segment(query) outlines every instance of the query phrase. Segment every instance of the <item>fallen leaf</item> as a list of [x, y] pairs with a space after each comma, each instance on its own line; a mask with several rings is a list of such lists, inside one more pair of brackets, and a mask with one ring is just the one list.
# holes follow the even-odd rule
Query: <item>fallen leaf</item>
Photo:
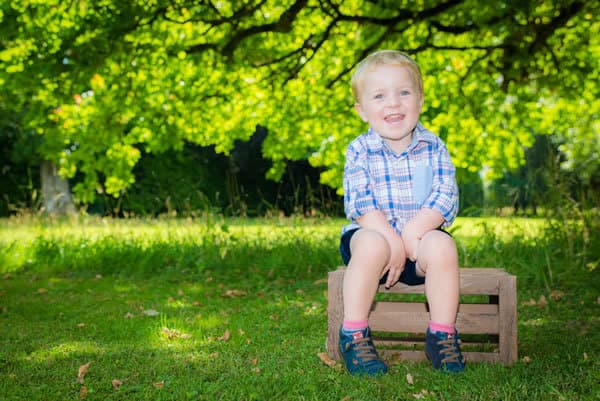
[[535, 300], [533, 299], [528, 300], [530, 301], [526, 301], [522, 302], [522, 305], [529, 306], [535, 306], [537, 304]]
[[115, 379], [114, 378], [111, 382], [112, 386], [113, 386], [114, 390], [118, 390], [121, 385], [122, 385], [122, 381]]
[[598, 296], [597, 299], [597, 304], [599, 304], [600, 306], [600, 296]]
[[227, 329], [223, 335], [217, 339], [220, 341], [227, 341], [229, 340], [231, 335], [229, 330]]
[[537, 302], [538, 306], [542, 307], [547, 306], [548, 303], [546, 297], [542, 294]]
[[257, 374], [261, 372], [261, 369], [257, 367], [256, 367], [252, 369], [253, 372]]
[[524, 356], [522, 359], [522, 361], [524, 364], [528, 364], [532, 361], [530, 357], [528, 356]]
[[153, 309], [148, 309], [143, 311], [143, 314], [150, 317], [154, 317], [159, 315], [160, 313], [157, 311]]
[[164, 380], [162, 381], [153, 383], [153, 386], [158, 389], [162, 389], [164, 385]]
[[134, 315], [132, 313], [128, 312], [124, 317], [124, 318], [129, 319], [134, 317]]
[[37, 291], [38, 294], [45, 294], [49, 291], [45, 288], [39, 288]]
[[80, 389], [79, 396], [80, 399], [83, 399], [87, 397], [87, 391], [88, 391], [86, 386], [82, 386]]
[[323, 353], [323, 352], [317, 354], [319, 358], [323, 363], [329, 367], [334, 367], [336, 363], [333, 359], [331, 359], [327, 353]]
[[90, 362], [80, 366], [78, 370], [78, 382], [81, 384], [85, 383], [84, 382], [84, 378], [87, 373], [89, 368]]
[[162, 331], [162, 333], [166, 335], [168, 339], [176, 339], [178, 338], [183, 339], [187, 339], [191, 338], [191, 335], [187, 333], [182, 333], [178, 330], [174, 329], [170, 329], [166, 327], [163, 327], [161, 331]]
[[237, 297], [241, 297], [247, 295], [247, 294], [245, 291], [233, 289], [229, 289], [222, 295], [225, 297], [233, 298]]
[[82, 328], [86, 326], [86, 324], [84, 323], [80, 323], [76, 325], [78, 326], [76, 327]]
[[550, 298], [555, 301], [559, 301], [564, 295], [564, 292], [559, 290], [552, 290], [550, 294]]
[[588, 355], [585, 351], [583, 354], [583, 358], [585, 362], [586, 361], [588, 360]]
[[100, 274], [96, 274], [95, 278], [94, 280], [96, 281], [102, 279], [102, 275]]
[[251, 364], [253, 365], [257, 365], [258, 361], [258, 358], [252, 358], [251, 360]]
[[407, 373], [406, 376], [407, 383], [410, 385], [413, 385], [414, 383], [413, 376], [409, 373]]
[[319, 279], [313, 282], [313, 284], [317, 285], [322, 284], [327, 284], [328, 282], [328, 278], [321, 278], [323, 279]]

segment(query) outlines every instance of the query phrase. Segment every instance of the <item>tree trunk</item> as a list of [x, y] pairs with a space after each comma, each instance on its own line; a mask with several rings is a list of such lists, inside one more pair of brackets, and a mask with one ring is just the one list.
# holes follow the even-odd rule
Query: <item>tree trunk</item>
[[41, 185], [43, 202], [42, 207], [42, 212], [55, 215], [63, 215], [76, 213], [72, 198], [68, 181], [59, 176], [56, 166], [51, 161], [43, 161], [40, 166]]

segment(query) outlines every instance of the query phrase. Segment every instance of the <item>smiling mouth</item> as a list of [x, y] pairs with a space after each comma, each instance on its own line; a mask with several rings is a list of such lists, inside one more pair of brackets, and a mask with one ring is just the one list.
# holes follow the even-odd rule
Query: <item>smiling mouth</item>
[[398, 123], [403, 121], [405, 117], [405, 115], [403, 114], [391, 114], [386, 116], [385, 115], [384, 120], [388, 123]]

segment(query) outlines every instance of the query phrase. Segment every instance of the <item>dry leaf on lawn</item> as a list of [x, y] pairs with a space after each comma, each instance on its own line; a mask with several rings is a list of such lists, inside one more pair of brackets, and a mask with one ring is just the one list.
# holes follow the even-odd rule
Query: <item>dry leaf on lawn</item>
[[90, 362], [80, 366], [78, 370], [78, 382], [81, 384], [85, 383], [84, 382], [84, 378], [87, 373], [89, 368]]
[[143, 311], [143, 314], [150, 317], [154, 317], [159, 315], [160, 313], [157, 311], [153, 309], [148, 309]]
[[45, 294], [49, 291], [45, 288], [39, 288], [37, 291], [38, 294]]
[[330, 367], [331, 367], [335, 366], [336, 362], [332, 359], [331, 359], [327, 353], [325, 353], [321, 352], [323, 353], [318, 353], [318, 356], [321, 361], [326, 365]]
[[542, 307], [547, 306], [548, 303], [546, 297], [542, 294], [537, 302], [538, 306]]
[[164, 385], [164, 380], [162, 381], [153, 383], [153, 386], [158, 389], [162, 389]]
[[531, 362], [531, 358], [529, 356], [525, 356], [522, 358], [522, 362], [525, 364], [529, 364]]
[[223, 335], [217, 339], [220, 341], [228, 341], [230, 339], [231, 335], [229, 330], [227, 329]]
[[235, 289], [228, 289], [223, 295], [224, 297], [228, 297], [232, 298], [237, 297], [241, 297], [246, 295], [248, 294], [244, 291]]
[[87, 393], [88, 391], [86, 386], [82, 386], [80, 389], [79, 396], [80, 399], [83, 399], [87, 397]]
[[406, 376], [407, 383], [410, 385], [413, 385], [414, 383], [413, 376], [409, 373], [407, 373]]
[[111, 382], [112, 385], [115, 390], [118, 390], [121, 385], [122, 385], [122, 381], [115, 379], [114, 378]]

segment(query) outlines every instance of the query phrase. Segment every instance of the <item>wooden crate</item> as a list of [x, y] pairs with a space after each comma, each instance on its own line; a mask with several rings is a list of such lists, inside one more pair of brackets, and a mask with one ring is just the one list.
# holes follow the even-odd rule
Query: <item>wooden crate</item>
[[[460, 268], [460, 286], [461, 302], [459, 306], [456, 324], [457, 329], [461, 336], [463, 354], [468, 362], [491, 362], [509, 365], [518, 359], [517, 350], [516, 276], [506, 273], [503, 269], [493, 268]], [[402, 360], [424, 360], [426, 356], [423, 350], [424, 336], [429, 320], [428, 306], [422, 295], [422, 300], [377, 300], [378, 296], [372, 306], [369, 320], [374, 342], [380, 354], [385, 358], [398, 358]], [[329, 273], [328, 282], [328, 327], [327, 350], [330, 357], [339, 360], [340, 356], [338, 347], [339, 337], [339, 329], [343, 319], [342, 285], [344, 272], [342, 268]], [[387, 291], [383, 285], [378, 288], [378, 294], [423, 294], [425, 285], [411, 286], [399, 283]], [[464, 299], [474, 295], [480, 295], [479, 303], [471, 303]]]

